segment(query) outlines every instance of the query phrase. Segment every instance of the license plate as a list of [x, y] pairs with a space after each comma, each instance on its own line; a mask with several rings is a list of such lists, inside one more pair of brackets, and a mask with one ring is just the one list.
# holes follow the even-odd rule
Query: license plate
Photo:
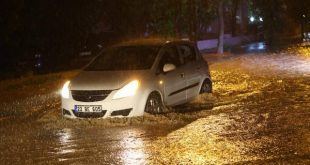
[[75, 105], [75, 112], [102, 112], [102, 106], [98, 105]]

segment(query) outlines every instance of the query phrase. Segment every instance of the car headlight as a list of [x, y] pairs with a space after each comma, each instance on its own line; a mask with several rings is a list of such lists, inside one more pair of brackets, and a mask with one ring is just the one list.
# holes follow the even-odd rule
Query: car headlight
[[134, 96], [139, 86], [139, 81], [137, 80], [133, 80], [135, 81], [132, 81], [119, 90], [114, 94], [113, 99], [118, 99], [126, 97]]
[[64, 98], [68, 99], [69, 97], [69, 92], [70, 94], [69, 87], [70, 81], [67, 81], [64, 85], [61, 91], [61, 96]]

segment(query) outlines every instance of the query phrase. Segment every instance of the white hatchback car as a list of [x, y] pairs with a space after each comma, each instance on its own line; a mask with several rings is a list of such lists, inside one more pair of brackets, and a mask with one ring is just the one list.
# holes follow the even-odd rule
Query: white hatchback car
[[129, 42], [116, 45], [103, 52], [93, 61], [75, 78], [65, 83], [61, 92], [62, 98], [62, 111], [64, 116], [70, 118], [96, 118], [119, 117], [128, 117], [141, 116], [146, 112], [156, 114], [164, 112], [167, 106], [176, 106], [187, 102], [194, 98], [201, 93], [212, 93], [212, 84], [208, 64], [203, 59], [196, 46], [189, 41], [173, 41], [151, 40], [140, 40], [142, 41]]

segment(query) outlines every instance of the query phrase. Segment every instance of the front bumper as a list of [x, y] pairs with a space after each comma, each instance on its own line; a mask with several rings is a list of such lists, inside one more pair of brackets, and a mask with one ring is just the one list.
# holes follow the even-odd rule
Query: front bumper
[[[144, 112], [144, 106], [146, 106], [142, 103], [147, 101], [146, 100], [142, 95], [136, 94], [135, 96], [118, 99], [113, 100], [112, 98], [116, 92], [117, 91], [112, 91], [105, 99], [101, 101], [89, 102], [83, 102], [74, 100], [71, 95], [69, 99], [62, 98], [62, 113], [64, 117], [71, 118], [99, 118], [120, 117], [129, 117], [142, 116]], [[76, 105], [98, 105], [102, 106], [102, 112], [90, 112], [84, 113], [86, 112], [79, 113], [74, 110]]]

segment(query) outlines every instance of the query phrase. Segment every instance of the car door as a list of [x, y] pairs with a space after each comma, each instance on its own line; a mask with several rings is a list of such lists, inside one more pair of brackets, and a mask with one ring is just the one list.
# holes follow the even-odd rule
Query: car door
[[[172, 45], [165, 47], [162, 53], [162, 56], [158, 66], [158, 69], [161, 74], [160, 73], [160, 78], [163, 83], [164, 99], [166, 105], [171, 106], [180, 104], [186, 102], [186, 88], [185, 90], [186, 85], [185, 72], [184, 67], [182, 64], [181, 56], [178, 53], [176, 46]], [[165, 64], [174, 64], [176, 67], [176, 69], [172, 71], [165, 73], [163, 72], [163, 68]]]
[[179, 54], [183, 57], [184, 62], [185, 72], [186, 83], [187, 91], [186, 89], [187, 100], [189, 100], [193, 98], [199, 94], [200, 86], [201, 81], [202, 77], [199, 70], [201, 69], [201, 64], [197, 61], [197, 57], [196, 50], [193, 45], [187, 44], [179, 44], [178, 47]]

